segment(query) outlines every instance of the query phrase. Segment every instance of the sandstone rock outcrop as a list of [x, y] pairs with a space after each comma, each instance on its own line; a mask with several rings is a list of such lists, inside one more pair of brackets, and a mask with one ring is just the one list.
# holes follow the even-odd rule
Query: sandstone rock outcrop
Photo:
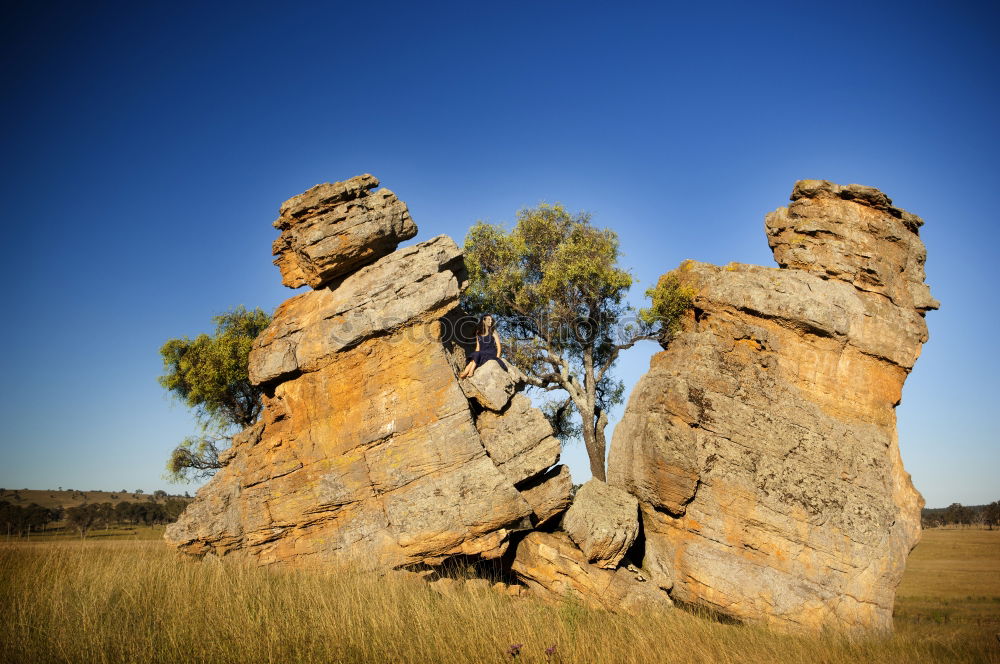
[[533, 509], [532, 522], [537, 527], [544, 527], [561, 515], [569, 508], [571, 501], [572, 482], [568, 467], [563, 464], [552, 468], [541, 475], [521, 483], [517, 486], [522, 496]]
[[461, 251], [451, 238], [442, 235], [412, 247], [401, 249], [344, 278], [337, 287], [308, 291], [287, 300], [275, 311], [272, 324], [261, 333], [250, 356], [249, 377], [256, 384], [268, 384], [287, 380], [299, 374], [314, 371], [326, 365], [339, 353], [369, 339], [424, 322], [437, 320], [454, 308], [465, 279]]
[[[900, 460], [894, 408], [927, 335], [924, 313], [938, 307], [924, 281], [925, 249], [917, 234], [923, 222], [874, 188], [817, 181], [797, 182], [790, 205], [766, 216], [765, 231], [780, 268], [686, 262], [678, 271], [696, 293], [693, 312], [633, 391], [612, 442], [607, 483], [588, 481], [570, 502], [572, 483], [547, 420], [520, 391], [526, 382], [516, 367], [488, 362], [469, 380], [457, 380], [469, 344], [455, 324], [466, 277], [461, 251], [446, 235], [398, 250], [417, 231], [404, 204], [369, 175], [314, 187], [282, 205], [274, 250], [285, 285], [313, 287], [282, 304], [250, 353], [250, 378], [264, 390], [262, 418], [237, 436], [220, 458], [224, 466], [166, 532], [166, 541], [187, 554], [248, 557], [261, 564], [306, 565], [348, 561], [386, 569], [420, 569], [420, 579], [438, 578], [449, 558], [502, 561], [506, 593], [575, 600], [597, 608], [638, 612], [668, 608], [673, 600], [703, 605], [731, 617], [794, 629], [832, 627], [890, 629], [894, 594], [908, 553], [918, 538], [922, 502]], [[440, 577], [435, 588], [452, 593], [457, 583]], [[492, 583], [479, 578], [463, 586], [485, 589]]]
[[269, 327], [256, 339], [250, 357], [250, 380], [264, 388], [262, 420], [237, 436], [222, 457], [224, 465], [165, 535], [167, 542], [185, 553], [247, 556], [262, 564], [307, 565], [346, 561], [384, 568], [439, 564], [456, 555], [495, 560], [506, 552], [512, 533], [552, 518], [569, 502], [568, 476], [548, 470], [558, 461], [558, 444], [539, 425], [545, 418], [516, 393], [494, 413], [469, 400], [457, 380], [454, 357], [462, 342], [447, 323], [454, 318], [465, 275], [460, 249], [445, 235], [393, 252], [397, 242], [416, 233], [405, 206], [386, 190], [367, 194], [378, 182], [369, 175], [343, 182], [318, 186], [282, 205], [276, 250], [285, 285], [311, 284], [314, 289], [291, 298], [278, 308]]
[[279, 218], [272, 224], [282, 232], [272, 246], [276, 266], [280, 268], [284, 285], [295, 288], [305, 285], [316, 288], [392, 252], [401, 241], [415, 237], [417, 230], [405, 204], [387, 189], [371, 192], [380, 183], [373, 175], [365, 174], [343, 182], [319, 184], [281, 205]]
[[555, 600], [573, 599], [587, 606], [616, 612], [621, 611], [634, 614], [670, 608], [673, 604], [668, 595], [655, 585], [645, 581], [641, 575], [624, 568], [613, 570], [599, 568], [588, 563], [586, 557], [565, 533], [531, 532], [519, 543], [512, 568], [532, 592], [540, 597]]
[[643, 568], [678, 601], [700, 604], [739, 619], [794, 629], [842, 628], [891, 629], [894, 595], [908, 553], [918, 541], [922, 500], [901, 464], [893, 408], [900, 402], [902, 386], [928, 336], [924, 313], [939, 306], [924, 283], [925, 249], [917, 234], [921, 219], [896, 207], [877, 189], [855, 185], [843, 187], [824, 181], [799, 181], [792, 192], [792, 204], [766, 216], [766, 234], [780, 268], [686, 262], [677, 272], [696, 292], [693, 313], [668, 347], [651, 359], [650, 369], [631, 393], [624, 416], [614, 431], [609, 463], [609, 482], [638, 497], [645, 542]]
[[[516, 394], [511, 400], [508, 408], [501, 412], [483, 411], [475, 421], [484, 446], [493, 462], [514, 483], [522, 482], [537, 474], [539, 468], [548, 468], [558, 461], [560, 454], [560, 443], [552, 434], [552, 428], [545, 416], [531, 405], [530, 399], [522, 394]], [[484, 367], [488, 367], [496, 362], [488, 362]]]
[[507, 363], [507, 370], [503, 369], [497, 361], [488, 361], [482, 366], [477, 368], [472, 376], [461, 380], [460, 384], [466, 396], [478, 402], [483, 408], [494, 411], [500, 411], [504, 410], [516, 391], [523, 386], [520, 374], [513, 365]]
[[589, 562], [602, 568], [613, 569], [617, 567], [637, 537], [639, 528], [637, 499], [623, 490], [596, 479], [590, 479], [579, 488], [562, 522], [562, 527], [586, 556]]

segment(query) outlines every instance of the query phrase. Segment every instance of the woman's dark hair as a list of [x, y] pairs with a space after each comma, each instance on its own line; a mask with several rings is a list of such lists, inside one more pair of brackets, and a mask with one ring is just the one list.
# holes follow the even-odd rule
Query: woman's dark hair
[[[495, 318], [490, 314], [484, 314], [480, 319], [477, 328], [477, 335], [482, 336], [486, 335], [486, 328], [485, 319], [488, 315], [491, 319]], [[491, 333], [495, 328], [495, 319], [493, 319], [491, 327]]]

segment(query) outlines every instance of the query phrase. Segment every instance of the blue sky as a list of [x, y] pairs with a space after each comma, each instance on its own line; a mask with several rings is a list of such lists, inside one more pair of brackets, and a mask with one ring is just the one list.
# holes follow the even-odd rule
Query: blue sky
[[[314, 184], [371, 172], [408, 204], [421, 231], [413, 243], [445, 232], [460, 242], [475, 220], [510, 221], [521, 207], [557, 201], [620, 233], [624, 264], [639, 278], [632, 299], [683, 259], [774, 265], [763, 231], [763, 215], [785, 204], [795, 179], [818, 178], [880, 187], [900, 206], [924, 217], [928, 280], [943, 308], [928, 315], [931, 338], [906, 384], [898, 415], [902, 457], [930, 507], [1000, 499], [995, 341], [998, 320], [994, 265], [998, 242], [997, 8], [973, 3], [542, 3], [158, 4], [19, 4], [6, 15], [2, 38], [4, 176], [0, 182], [9, 252], [0, 281], [5, 297], [0, 414], [0, 487], [194, 491], [197, 485], [169, 485], [161, 477], [169, 450], [195, 427], [191, 414], [158, 386], [160, 344], [172, 337], [212, 331], [211, 317], [237, 304], [272, 310], [295, 292], [283, 287], [269, 254], [278, 204]], [[657, 348], [649, 343], [625, 354], [617, 372], [632, 386]], [[579, 445], [565, 451], [576, 482], [587, 478], [585, 455]]]

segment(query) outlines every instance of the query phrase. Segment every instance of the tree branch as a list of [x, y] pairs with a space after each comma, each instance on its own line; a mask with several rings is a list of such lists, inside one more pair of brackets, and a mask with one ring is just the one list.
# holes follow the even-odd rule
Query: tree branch
[[636, 335], [624, 344], [615, 345], [611, 350], [608, 358], [596, 374], [596, 382], [599, 383], [615, 361], [622, 350], [626, 350], [632, 347], [638, 342], [644, 340], [651, 340], [655, 341], [659, 339], [659, 335], [648, 334], [650, 335]]

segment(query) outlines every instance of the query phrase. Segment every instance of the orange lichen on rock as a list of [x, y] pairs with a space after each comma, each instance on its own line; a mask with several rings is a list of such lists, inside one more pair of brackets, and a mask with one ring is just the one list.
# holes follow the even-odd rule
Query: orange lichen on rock
[[[559, 446], [546, 419], [517, 390], [524, 384], [514, 372], [481, 373], [482, 391], [506, 397], [488, 402], [496, 411], [487, 423], [481, 406], [471, 401], [455, 376], [468, 345], [448, 322], [461, 315], [457, 300], [466, 283], [462, 252], [447, 235], [393, 252], [397, 243], [417, 232], [405, 205], [386, 190], [369, 193], [379, 182], [367, 174], [344, 182], [319, 185], [282, 205], [275, 251], [285, 284], [314, 288], [285, 301], [255, 342], [249, 358], [250, 379], [264, 389], [262, 419], [237, 436], [221, 458], [224, 465], [165, 534], [166, 542], [191, 555], [237, 556], [284, 566], [327, 565], [346, 562], [383, 568], [439, 564], [455, 556], [495, 559], [507, 552], [512, 533], [555, 518], [569, 506], [569, 473], [549, 470], [559, 459]], [[493, 459], [483, 440], [488, 428], [492, 450], [508, 450], [510, 458]], [[514, 437], [511, 433], [529, 429], [533, 435]]]
[[[609, 481], [639, 497], [645, 541], [644, 563], [672, 583], [672, 598], [708, 606], [735, 618], [793, 629], [847, 628], [891, 630], [892, 606], [906, 555], [918, 540], [921, 499], [901, 465], [895, 429], [895, 413], [904, 381], [928, 336], [924, 313], [938, 306], [923, 280], [926, 252], [917, 234], [921, 221], [874, 188], [800, 180], [793, 192], [791, 205], [767, 216], [766, 231], [780, 269], [732, 263], [724, 267], [685, 261], [684, 279], [695, 288], [694, 313], [636, 386], [614, 434], [609, 461]], [[660, 472], [663, 467], [684, 468], [683, 481]]]

